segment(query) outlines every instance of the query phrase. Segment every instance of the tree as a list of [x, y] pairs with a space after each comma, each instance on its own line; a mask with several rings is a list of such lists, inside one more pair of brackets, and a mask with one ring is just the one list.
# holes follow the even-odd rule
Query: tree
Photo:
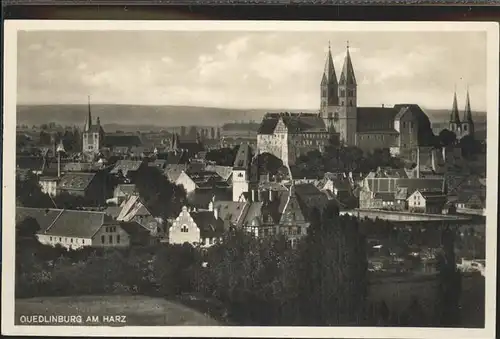
[[266, 174], [275, 175], [277, 174], [279, 169], [283, 166], [283, 161], [272, 154], [265, 152], [267, 153], [262, 153], [257, 156], [257, 161], [259, 169], [258, 172], [262, 174]]
[[438, 272], [438, 277], [437, 298], [435, 305], [435, 317], [439, 325], [444, 326], [456, 326], [460, 324], [460, 306], [461, 284], [461, 272], [457, 269], [454, 248], [454, 232], [447, 226], [442, 232], [442, 250], [437, 257], [438, 262], [437, 266]]
[[462, 155], [463, 157], [468, 159], [481, 152], [481, 145], [479, 141], [475, 140], [473, 136], [471, 135], [466, 135], [460, 139], [459, 143], [460, 149], [461, 147]]
[[457, 138], [456, 134], [453, 132], [447, 129], [443, 129], [439, 134], [438, 139], [439, 137], [440, 145], [444, 147], [452, 145], [456, 142]]
[[49, 208], [55, 207], [49, 195], [42, 192], [36, 176], [30, 175], [24, 180], [16, 176], [16, 200], [19, 205], [26, 207]]
[[182, 186], [176, 185], [168, 180], [159, 170], [158, 168], [149, 166], [144, 169], [135, 179], [135, 183], [140, 196], [155, 215], [163, 217], [164, 219], [177, 215], [186, 201], [186, 192]]
[[339, 217], [337, 207], [331, 206], [321, 214], [316, 211], [312, 212], [310, 230], [300, 256], [302, 275], [298, 278], [302, 283], [300, 290], [300, 299], [301, 309], [307, 310], [307, 314], [302, 314], [305, 323], [311, 325], [335, 325], [351, 323], [359, 324], [363, 316], [367, 289], [367, 263], [364, 238], [359, 232], [357, 219], [349, 217]]

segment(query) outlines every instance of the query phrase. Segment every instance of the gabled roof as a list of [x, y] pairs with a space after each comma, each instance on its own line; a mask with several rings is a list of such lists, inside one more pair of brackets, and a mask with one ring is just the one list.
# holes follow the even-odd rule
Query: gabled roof
[[394, 128], [394, 121], [397, 114], [399, 110], [395, 108], [385, 107], [358, 107], [357, 112], [357, 132], [382, 132], [397, 133]]
[[165, 166], [164, 174], [168, 179], [169, 181], [174, 182], [177, 180], [182, 172], [187, 170], [188, 167], [187, 164], [169, 164]]
[[135, 193], [136, 193], [136, 185], [134, 184], [118, 184], [114, 191], [118, 192], [119, 191], [126, 195], [131, 195]]
[[106, 214], [114, 219], [116, 219], [119, 215], [122, 209], [122, 207], [118, 206], [108, 206], [104, 211]]
[[289, 133], [326, 132], [326, 127], [323, 119], [316, 114], [312, 113], [290, 113], [287, 112], [283, 113], [266, 113], [260, 125], [258, 133], [261, 134], [273, 134], [276, 126], [280, 118], [282, 118], [285, 125], [288, 129]]
[[127, 176], [128, 172], [131, 171], [135, 171], [139, 170], [139, 169], [143, 163], [143, 161], [139, 160], [118, 160], [114, 167], [113, 168], [110, 172], [111, 174], [115, 174], [119, 173], [120, 170], [124, 176]]
[[238, 149], [233, 166], [234, 169], [239, 170], [248, 170], [250, 166], [252, 159], [252, 150], [249, 144], [242, 144]]
[[62, 176], [60, 180], [57, 188], [65, 190], [65, 189], [72, 190], [85, 190], [90, 184], [95, 177], [97, 173], [87, 173], [69, 172]]
[[218, 214], [220, 219], [224, 221], [228, 221], [232, 224], [236, 226], [241, 226], [243, 222], [243, 219], [246, 214], [246, 210], [248, 207], [247, 203], [243, 202], [225, 201], [215, 201], [214, 205], [214, 209], [218, 209]]
[[104, 140], [104, 146], [107, 147], [127, 147], [138, 146], [142, 145], [142, 142], [139, 136], [134, 134], [106, 134]]
[[292, 186], [283, 210], [280, 220], [280, 224], [285, 225], [295, 225], [307, 222], [306, 217], [303, 212], [302, 208]]
[[61, 210], [51, 209], [46, 212], [48, 210], [40, 209], [31, 209], [39, 211], [20, 211], [19, 219], [23, 213], [35, 218], [41, 227], [39, 234], [43, 234], [57, 236], [85, 238], [91, 238], [105, 222], [111, 221], [111, 217], [107, 216], [104, 212], [82, 211], [76, 210]]
[[215, 219], [214, 213], [210, 211], [200, 211], [196, 212], [191, 212], [190, 214], [197, 226], [200, 230], [200, 238], [211, 238], [220, 236], [224, 231], [224, 226], [223, 221], [219, 219]]
[[36, 220], [40, 227], [40, 232], [42, 232], [50, 226], [63, 210], [61, 209], [46, 209], [36, 208], [20, 207], [16, 207], [16, 214], [15, 218], [16, 224], [28, 218], [32, 218]]
[[122, 205], [122, 209], [119, 214], [117, 218], [118, 221], [123, 221], [127, 222], [138, 216], [151, 216], [152, 214], [145, 205], [142, 201], [139, 196], [135, 195], [131, 195]]
[[232, 174], [233, 168], [230, 166], [211, 165], [207, 165], [205, 169], [207, 171], [214, 172], [218, 174], [222, 179], [227, 181], [230, 177]]
[[187, 200], [193, 207], [206, 209], [209, 205], [212, 200], [217, 201], [226, 201], [232, 199], [232, 193], [230, 189], [226, 188], [215, 188], [211, 189], [196, 189], [188, 195]]

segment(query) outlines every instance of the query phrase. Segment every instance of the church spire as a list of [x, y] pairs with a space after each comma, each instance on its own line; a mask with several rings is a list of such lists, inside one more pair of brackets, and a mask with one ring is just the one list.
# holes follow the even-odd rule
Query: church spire
[[472, 115], [470, 103], [469, 90], [467, 86], [466, 103], [465, 108], [463, 121], [466, 121], [471, 122], [472, 120]]
[[333, 59], [331, 52], [331, 46], [329, 41], [327, 59], [325, 65], [323, 77], [322, 82], [322, 84], [332, 84], [337, 85], [337, 78], [334, 66]]
[[450, 117], [450, 122], [458, 124], [460, 124], [459, 114], [457, 100], [456, 91], [455, 89], [453, 101], [453, 105]]
[[342, 72], [339, 83], [342, 85], [352, 85], [356, 86], [356, 81], [353, 68], [351, 59], [349, 51], [349, 43], [347, 40], [346, 55], [343, 67]]
[[89, 130], [92, 125], [91, 109], [90, 104], [90, 95], [88, 95], [88, 115], [86, 120], [85, 129], [87, 131]]

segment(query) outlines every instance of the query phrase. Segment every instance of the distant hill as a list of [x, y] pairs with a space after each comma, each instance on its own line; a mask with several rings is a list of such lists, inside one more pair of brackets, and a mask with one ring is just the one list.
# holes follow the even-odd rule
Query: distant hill
[[[220, 126], [225, 123], [232, 122], [246, 122], [251, 121], [260, 122], [266, 112], [277, 112], [281, 111], [298, 112], [314, 112], [314, 110], [280, 109], [267, 110], [263, 109], [233, 109], [206, 107], [182, 106], [155, 106], [98, 104], [91, 106], [92, 115], [94, 119], [100, 117], [101, 123], [109, 130], [115, 130], [120, 129], [125, 131], [146, 130], [155, 130], [166, 127], [185, 126]], [[88, 111], [88, 105], [17, 105], [17, 124], [38, 125], [52, 121], [64, 125], [83, 125]], [[424, 109], [433, 124], [437, 129], [442, 123], [448, 122], [450, 110]], [[474, 118], [477, 125], [485, 124], [486, 116], [485, 112], [473, 112]]]
[[[230, 122], [245, 122], [252, 121], [260, 122], [265, 113], [278, 110], [264, 110], [252, 109], [248, 110], [185, 106], [151, 106], [129, 105], [92, 105], [91, 110], [93, 119], [100, 117], [101, 122], [104, 126], [109, 125], [117, 128], [128, 125], [137, 128], [147, 126], [153, 128], [196, 125], [197, 126], [218, 126]], [[38, 125], [51, 121], [65, 125], [83, 125], [88, 111], [88, 105], [17, 105], [17, 124]]]

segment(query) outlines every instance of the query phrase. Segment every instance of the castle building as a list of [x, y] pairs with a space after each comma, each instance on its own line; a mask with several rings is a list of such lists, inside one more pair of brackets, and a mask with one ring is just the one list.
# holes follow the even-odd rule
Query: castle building
[[282, 160], [285, 166], [293, 165], [298, 157], [313, 150], [318, 150], [322, 151], [329, 143], [332, 136], [326, 127], [324, 121], [318, 114], [310, 113], [267, 113], [264, 117], [258, 131], [257, 141], [258, 153], [269, 153], [274, 155]]
[[96, 124], [93, 124], [90, 106], [90, 98], [89, 96], [88, 107], [88, 114], [82, 135], [82, 152], [89, 154], [98, 154], [100, 150], [104, 143], [105, 133], [100, 123], [99, 117], [97, 117]]
[[465, 108], [462, 121], [460, 121], [459, 114], [456, 92], [454, 94], [452, 110], [450, 116], [449, 126], [449, 130], [455, 133], [458, 140], [467, 135], [474, 136], [474, 122], [473, 122], [471, 109], [469, 92], [467, 89]]

